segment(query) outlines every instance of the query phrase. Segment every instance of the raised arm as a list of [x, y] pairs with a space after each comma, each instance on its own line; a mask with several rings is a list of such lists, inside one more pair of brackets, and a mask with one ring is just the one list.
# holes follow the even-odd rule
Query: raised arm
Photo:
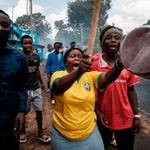
[[59, 95], [63, 93], [71, 87], [72, 85], [77, 79], [80, 75], [81, 74], [77, 71], [79, 70], [73, 70], [72, 72], [60, 78], [55, 81], [54, 82], [52, 87], [52, 91], [56, 94]]
[[107, 72], [101, 76], [100, 81], [100, 87], [99, 85], [100, 89], [104, 89], [105, 88], [111, 83], [117, 79], [117, 78], [120, 74], [123, 68], [123, 66], [121, 62], [120, 61], [122, 60], [116, 60], [116, 61], [111, 69]]
[[54, 81], [52, 88], [52, 90], [55, 94], [59, 94], [58, 95], [63, 93], [71, 87], [72, 85], [77, 79], [80, 75], [86, 72], [89, 72], [90, 70], [91, 62], [89, 62], [87, 58], [89, 58], [91, 57], [87, 55], [83, 55], [83, 58], [80, 60], [79, 67], [78, 69], [72, 71], [68, 74]]

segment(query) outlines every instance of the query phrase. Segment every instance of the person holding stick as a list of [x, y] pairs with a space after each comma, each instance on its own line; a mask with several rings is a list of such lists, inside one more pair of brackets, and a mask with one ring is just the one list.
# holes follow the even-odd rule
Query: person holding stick
[[[138, 110], [137, 95], [134, 86], [136, 84], [139, 82], [139, 77], [130, 72], [125, 69], [120, 68], [116, 62], [116, 65], [121, 72], [121, 73], [115, 81], [108, 86], [105, 90], [101, 92], [97, 90], [97, 97], [96, 110], [98, 117], [98, 125], [104, 144], [106, 150], [108, 150], [108, 147], [112, 139], [113, 134], [115, 135], [117, 146], [119, 150], [133, 150], [134, 144], [135, 134], [140, 132], [141, 127], [139, 111]], [[97, 71], [104, 72], [104, 73], [109, 71], [114, 67], [113, 65], [117, 60], [120, 56], [119, 55], [119, 49], [121, 41], [122, 36], [116, 27], [110, 25], [106, 25], [102, 27], [100, 38], [100, 44], [102, 48], [102, 52], [93, 55], [94, 59], [92, 63], [92, 70]]]
[[102, 91], [111, 83], [118, 77], [123, 67], [121, 61], [118, 59], [111, 69], [106, 73], [104, 74], [100, 72], [96, 71], [90, 71], [91, 63], [91, 56], [83, 53], [82, 49], [76, 48], [72, 48], [67, 51], [64, 56], [64, 62], [66, 66], [67, 70], [63, 71], [58, 71], [53, 74], [50, 81], [51, 85], [51, 91], [53, 92], [56, 102], [55, 110], [52, 117], [52, 121], [51, 132], [52, 132], [51, 141], [52, 149], [55, 150], [92, 150], [90, 149], [99, 150], [104, 150], [102, 139], [97, 127], [97, 119], [95, 111], [94, 112], [95, 106], [95, 90], [98, 89]]

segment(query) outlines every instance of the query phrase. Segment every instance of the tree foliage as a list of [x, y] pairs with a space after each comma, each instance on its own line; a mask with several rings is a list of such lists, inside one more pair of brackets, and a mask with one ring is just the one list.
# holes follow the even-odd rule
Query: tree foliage
[[[84, 27], [84, 28], [88, 30], [92, 19], [93, 9], [94, 4], [94, 0], [77, 0], [74, 2], [68, 2], [68, 7], [67, 11], [68, 17], [68, 21], [70, 24], [72, 28], [79, 28], [81, 23]], [[100, 14], [99, 19], [100, 17], [99, 21], [99, 25], [103, 25], [106, 21], [106, 20], [108, 17], [107, 11], [111, 8], [110, 7], [111, 0], [104, 0], [106, 1], [102, 1], [101, 11]]]
[[42, 38], [46, 38], [46, 37], [51, 31], [51, 27], [49, 23], [47, 23], [49, 22], [45, 20], [45, 16], [40, 13], [36, 13], [32, 15], [32, 19], [31, 16], [25, 15], [22, 16], [17, 18], [16, 20], [16, 24], [23, 29], [27, 29], [31, 30], [31, 29], [38, 32], [39, 33], [39, 37]]
[[72, 29], [67, 25], [69, 24], [65, 24], [63, 20], [58, 20], [54, 22], [54, 24], [55, 28], [60, 32], [57, 32], [55, 39], [55, 41], [61, 41], [64, 45], [69, 47], [69, 45], [70, 41], [74, 41], [72, 40], [77, 39], [77, 38], [76, 34], [74, 37], [74, 31], [72, 31]]
[[147, 22], [148, 23], [143, 24], [146, 25], [150, 25], [150, 18]]
[[[88, 39], [89, 30], [92, 18], [94, 4], [94, 0], [76, 0], [73, 2], [68, 2], [67, 12], [68, 18], [68, 22], [67, 27], [65, 26], [61, 26], [61, 31], [59, 27], [59, 32], [61, 32], [63, 28], [67, 33], [67, 30], [69, 35], [69, 33], [73, 34], [71, 36], [72, 38], [70, 39], [73, 39], [80, 43], [81, 37], [81, 26], [82, 28], [84, 41], [83, 42], [84, 45], [87, 45]], [[111, 7], [111, 0], [103, 0], [102, 2], [100, 15], [99, 18], [99, 27], [104, 24], [105, 24], [107, 17], [108, 19], [108, 15], [107, 13], [108, 11]], [[98, 41], [98, 34], [97, 36], [97, 43]], [[62, 33], [59, 33], [59, 37], [61, 34]], [[99, 33], [99, 30], [98, 31]], [[58, 39], [58, 36], [57, 37]]]
[[61, 31], [67, 28], [67, 25], [63, 23], [65, 22], [62, 20], [56, 20], [54, 23], [55, 28], [60, 31]]

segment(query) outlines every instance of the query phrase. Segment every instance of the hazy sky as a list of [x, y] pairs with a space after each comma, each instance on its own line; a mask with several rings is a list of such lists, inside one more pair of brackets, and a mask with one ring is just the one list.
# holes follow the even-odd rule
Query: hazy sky
[[[112, 0], [112, 6], [108, 13], [109, 13], [108, 23], [113, 23], [117, 26], [123, 29], [124, 33], [126, 33], [139, 26], [147, 22], [148, 19], [150, 19], [150, 0]], [[46, 20], [47, 20], [51, 23], [52, 27], [54, 22], [56, 20], [64, 19], [62, 20], [67, 20], [66, 14], [67, 6], [67, 2], [70, 1], [75, 1], [73, 0], [32, 0], [33, 2], [33, 13], [40, 12], [44, 15], [46, 16]], [[24, 14], [27, 14], [26, 7], [27, 0], [0, 0], [0, 9], [2, 9], [7, 12], [10, 16], [12, 19], [12, 9], [14, 5], [13, 18], [14, 22], [16, 18]], [[54, 35], [56, 31], [54, 29], [52, 34], [54, 37]]]

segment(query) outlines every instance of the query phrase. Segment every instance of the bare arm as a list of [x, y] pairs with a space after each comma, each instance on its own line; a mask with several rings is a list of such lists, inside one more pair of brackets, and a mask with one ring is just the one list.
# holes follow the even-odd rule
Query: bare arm
[[77, 79], [80, 75], [81, 74], [77, 71], [79, 70], [73, 70], [72, 72], [67, 75], [62, 77], [56, 81], [54, 83], [52, 87], [52, 91], [57, 94], [59, 95], [63, 93], [71, 87], [72, 85]]
[[[89, 56], [86, 54], [84, 54], [82, 60], [80, 61], [79, 68], [78, 70], [74, 70], [67, 75], [63, 77], [62, 77], [56, 81], [55, 82], [53, 85], [52, 90], [54, 93], [61, 94], [63, 93], [71, 87], [71, 86], [76, 80], [80, 75], [82, 73], [89, 72], [90, 70], [91, 65], [91, 61], [90, 60], [91, 56]], [[118, 68], [115, 64], [108, 72], [101, 76], [100, 81], [100, 89], [104, 89], [105, 88], [116, 79], [119, 75], [121, 71], [123, 66], [120, 64], [119, 64], [121, 69], [118, 69]]]
[[41, 85], [41, 89], [44, 90], [45, 88], [45, 86], [41, 77], [41, 74], [39, 68], [38, 69], [37, 74], [37, 78]]
[[90, 71], [91, 61], [90, 63], [88, 58], [89, 58], [91, 57], [87, 55], [83, 55], [83, 57], [81, 61], [80, 60], [79, 68], [76, 70], [71, 71], [68, 75], [62, 77], [54, 82], [52, 89], [53, 92], [58, 94], [59, 95], [63, 93], [71, 87], [72, 85], [82, 73], [88, 72]]
[[138, 107], [137, 94], [135, 90], [134, 86], [129, 86], [128, 89], [128, 96], [130, 104], [134, 114], [137, 115], [135, 114], [139, 114]]
[[135, 130], [135, 133], [139, 133], [141, 130], [141, 123], [139, 115], [138, 117], [139, 112], [138, 107], [137, 94], [135, 90], [134, 86], [129, 86], [128, 89], [128, 96], [131, 107], [134, 114], [133, 122], [133, 126]]
[[104, 89], [105, 88], [111, 83], [117, 79], [121, 72], [123, 67], [121, 63], [119, 61], [121, 60], [117, 60], [112, 68], [107, 72], [101, 76], [100, 83], [100, 89]]

